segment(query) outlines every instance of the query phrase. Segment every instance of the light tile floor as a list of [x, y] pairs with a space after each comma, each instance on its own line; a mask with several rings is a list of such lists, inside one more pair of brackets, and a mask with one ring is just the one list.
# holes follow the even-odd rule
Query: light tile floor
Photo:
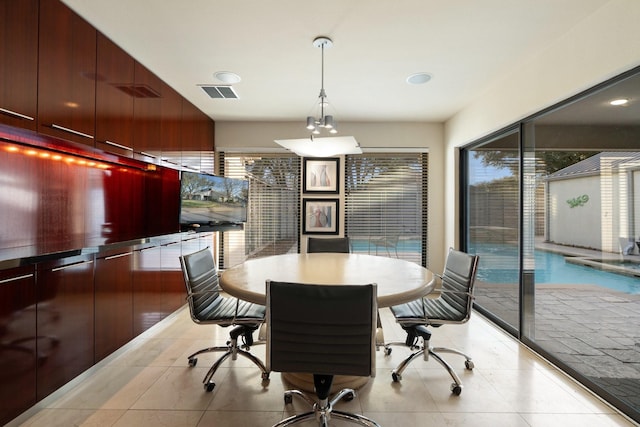
[[[187, 309], [182, 309], [89, 371], [11, 422], [10, 426], [179, 426], [270, 426], [284, 417], [308, 409], [295, 399], [293, 407], [285, 406], [282, 393], [286, 388], [279, 373], [272, 373], [269, 383], [263, 385], [259, 370], [244, 358], [225, 362], [213, 378], [217, 385], [212, 393], [205, 392], [201, 381], [217, 354], [200, 355], [196, 368], [187, 367], [187, 356], [198, 349], [226, 341], [228, 329], [193, 324]], [[475, 312], [468, 324], [442, 327], [433, 331], [432, 345], [455, 347], [472, 354], [475, 365], [474, 371], [465, 371], [463, 359], [453, 355], [444, 355], [458, 370], [464, 385], [461, 396], [452, 395], [449, 390], [451, 378], [436, 361], [415, 360], [404, 373], [401, 383], [391, 381], [391, 370], [409, 353], [407, 348], [395, 347], [389, 357], [378, 351], [376, 377], [359, 390], [354, 401], [340, 403], [340, 409], [361, 413], [376, 420], [383, 426], [429, 426], [590, 427], [637, 426], [588, 392]], [[404, 334], [387, 309], [382, 309], [380, 313], [386, 340], [404, 340]], [[264, 345], [255, 345], [250, 351], [264, 359]], [[347, 425], [336, 420], [335, 426]]]

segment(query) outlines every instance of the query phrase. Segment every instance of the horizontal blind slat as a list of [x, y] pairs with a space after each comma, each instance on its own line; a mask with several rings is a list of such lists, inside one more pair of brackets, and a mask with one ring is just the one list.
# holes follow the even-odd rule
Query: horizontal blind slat
[[426, 264], [426, 209], [427, 181], [426, 154], [420, 153], [404, 154], [369, 154], [346, 156], [345, 201], [346, 232], [352, 241], [352, 251], [363, 253], [371, 253], [386, 256], [396, 256], [396, 249], [399, 257], [424, 265]]

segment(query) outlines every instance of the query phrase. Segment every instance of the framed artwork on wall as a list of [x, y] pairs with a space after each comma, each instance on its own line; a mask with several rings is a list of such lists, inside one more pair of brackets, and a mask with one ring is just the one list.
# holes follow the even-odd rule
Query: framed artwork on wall
[[312, 193], [339, 194], [339, 158], [303, 158], [303, 193]]
[[339, 199], [303, 199], [303, 234], [331, 234], [336, 235], [339, 233], [338, 220]]

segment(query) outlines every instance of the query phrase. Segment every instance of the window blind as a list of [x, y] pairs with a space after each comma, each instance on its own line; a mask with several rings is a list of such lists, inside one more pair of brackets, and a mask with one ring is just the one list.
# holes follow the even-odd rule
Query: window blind
[[228, 177], [249, 179], [249, 200], [247, 220], [243, 231], [227, 231], [222, 233], [219, 265], [225, 269], [238, 264], [248, 259], [292, 252], [297, 253], [299, 249], [299, 222], [300, 158], [294, 155], [282, 154], [231, 154], [219, 153], [220, 174]]
[[377, 154], [368, 153], [360, 155], [346, 156], [345, 185], [345, 231], [351, 242], [353, 253], [361, 253], [400, 258], [427, 266], [427, 252], [426, 235], [428, 218], [427, 201], [428, 179], [428, 153]]

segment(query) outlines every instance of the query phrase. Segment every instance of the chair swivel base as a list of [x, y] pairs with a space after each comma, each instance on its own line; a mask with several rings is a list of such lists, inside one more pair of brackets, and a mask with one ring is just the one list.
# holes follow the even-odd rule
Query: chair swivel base
[[299, 423], [307, 420], [316, 419], [320, 427], [328, 427], [330, 418], [337, 418], [352, 422], [367, 427], [381, 427], [378, 423], [362, 415], [342, 411], [334, 409], [335, 404], [341, 400], [351, 401], [356, 395], [354, 390], [349, 388], [342, 389], [329, 400], [328, 394], [332, 384], [333, 377], [325, 375], [318, 376], [314, 375], [314, 382], [316, 386], [316, 392], [319, 398], [317, 402], [312, 399], [302, 392], [298, 390], [287, 390], [284, 394], [284, 401], [286, 405], [292, 403], [293, 396], [297, 396], [309, 404], [314, 410], [307, 412], [291, 416], [282, 420], [272, 427], [284, 427]]
[[[213, 375], [225, 360], [230, 357], [232, 360], [236, 360], [238, 355], [245, 357], [250, 360], [259, 367], [262, 373], [261, 376], [263, 381], [268, 381], [270, 374], [261, 360], [254, 355], [238, 346], [238, 336], [243, 335], [251, 338], [251, 333], [256, 327], [244, 325], [238, 325], [231, 330], [230, 335], [230, 339], [225, 346], [218, 346], [206, 348], [198, 351], [188, 356], [188, 363], [191, 368], [197, 366], [197, 355], [210, 352], [221, 351], [225, 352], [209, 369], [203, 380], [204, 388], [208, 393], [215, 389], [215, 384], [212, 380]], [[254, 342], [248, 337], [248, 342], [247, 347]], [[254, 344], [263, 344], [263, 342], [257, 342]]]
[[394, 342], [385, 344], [384, 354], [387, 355], [391, 354], [391, 345], [400, 345], [407, 346], [416, 351], [403, 360], [392, 372], [392, 378], [394, 382], [399, 382], [402, 378], [402, 373], [412, 361], [422, 355], [426, 362], [430, 356], [440, 363], [447, 371], [454, 381], [449, 388], [454, 395], [460, 395], [463, 387], [461, 380], [451, 365], [438, 354], [441, 353], [448, 353], [460, 355], [465, 358], [465, 368], [468, 370], [473, 370], [474, 364], [471, 357], [460, 351], [453, 349], [442, 347], [429, 347], [429, 341], [431, 333], [422, 325], [413, 328], [414, 335], [422, 337], [423, 345], [414, 345], [410, 334], [405, 342]]

